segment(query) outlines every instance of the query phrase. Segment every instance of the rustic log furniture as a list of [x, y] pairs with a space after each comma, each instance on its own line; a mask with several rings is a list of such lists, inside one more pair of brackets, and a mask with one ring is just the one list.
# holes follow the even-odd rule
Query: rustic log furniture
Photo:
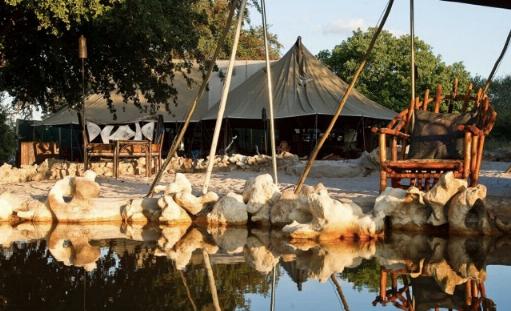
[[[438, 85], [434, 99], [429, 97], [429, 90], [426, 90], [422, 102], [418, 97], [410, 103], [410, 107], [400, 113], [384, 128], [373, 128], [371, 132], [379, 134], [380, 184], [380, 192], [386, 188], [390, 178], [392, 187], [406, 188], [412, 186], [427, 190], [431, 188], [443, 173], [452, 171], [457, 178], [467, 179], [472, 186], [478, 183], [480, 169], [483, 153], [485, 138], [491, 131], [495, 122], [496, 114], [488, 98], [481, 89], [473, 95], [471, 83], [464, 94], [458, 94], [458, 83], [457, 78], [453, 84], [452, 94], [442, 96], [442, 86]], [[430, 153], [422, 158], [427, 152], [416, 152], [422, 148]], [[462, 112], [456, 116], [453, 112], [456, 108]], [[422, 129], [418, 129], [419, 123], [426, 124]], [[432, 133], [427, 131], [428, 126], [434, 129]], [[440, 112], [442, 105], [446, 112]], [[433, 108], [433, 112], [428, 112], [429, 107]], [[390, 138], [390, 148], [386, 144]], [[390, 159], [386, 154], [390, 149]], [[457, 148], [457, 153], [451, 151]], [[441, 148], [445, 152], [439, 152]]]
[[[84, 164], [85, 169], [89, 169], [89, 158], [93, 157], [106, 158], [111, 158], [113, 163], [114, 176], [118, 178], [118, 166], [120, 157], [121, 158], [146, 157], [146, 172], [147, 176], [151, 176], [152, 160], [154, 156], [158, 169], [161, 164], [161, 157], [164, 135], [164, 125], [162, 115], [155, 117], [151, 117], [143, 120], [142, 122], [150, 123], [154, 123], [154, 127], [149, 136], [146, 136], [147, 133], [136, 135], [142, 137], [130, 137], [136, 139], [122, 139], [109, 137], [108, 141], [93, 142], [100, 135], [97, 133], [93, 134], [89, 133], [88, 126], [86, 130], [82, 131], [83, 141], [85, 145]], [[90, 122], [86, 120], [86, 124], [96, 126], [102, 133], [105, 127], [110, 127], [108, 134], [112, 131], [113, 126], [105, 125], [102, 129], [97, 125]], [[78, 117], [79, 123], [82, 119], [79, 113]]]

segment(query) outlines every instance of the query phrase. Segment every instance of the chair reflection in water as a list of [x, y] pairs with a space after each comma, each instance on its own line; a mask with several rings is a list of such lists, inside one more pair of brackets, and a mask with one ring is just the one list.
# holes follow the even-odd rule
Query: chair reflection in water
[[[374, 307], [379, 304], [383, 306], [391, 305], [401, 310], [413, 311], [434, 310], [439, 310], [442, 308], [449, 310], [497, 310], [493, 301], [487, 297], [484, 283], [485, 279], [477, 279], [471, 278], [464, 283], [456, 286], [452, 295], [442, 291], [432, 276], [422, 272], [413, 273], [403, 269], [393, 270], [382, 267], [380, 270], [379, 294], [372, 303]], [[388, 288], [388, 282], [390, 278], [390, 288]]]

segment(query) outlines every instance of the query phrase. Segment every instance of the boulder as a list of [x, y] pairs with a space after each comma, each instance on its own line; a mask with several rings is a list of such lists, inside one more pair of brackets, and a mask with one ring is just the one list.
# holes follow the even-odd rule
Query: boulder
[[174, 195], [180, 193], [186, 193], [191, 194], [192, 192], [192, 185], [185, 175], [181, 173], [176, 173], [174, 182], [166, 186], [156, 186], [154, 192], [157, 193], [163, 192], [166, 195]]
[[160, 223], [169, 224], [191, 224], [192, 220], [186, 211], [177, 204], [170, 195], [165, 195], [159, 199], [158, 202], [159, 207], [162, 209], [161, 214], [159, 218]]
[[315, 188], [313, 192], [308, 195], [309, 208], [313, 218], [311, 224], [313, 229], [320, 232], [319, 240], [332, 240], [342, 238], [351, 238], [356, 237], [360, 239], [366, 239], [376, 235], [376, 225], [369, 217], [364, 215], [361, 208], [353, 202], [347, 203], [342, 203], [330, 197], [327, 190], [322, 184], [318, 184]]
[[412, 187], [407, 190], [396, 188], [392, 188], [388, 187], [376, 198], [375, 205], [373, 210], [374, 220], [379, 231], [384, 229], [384, 220], [386, 216], [391, 217], [392, 227], [396, 229], [421, 230], [428, 224], [428, 219], [431, 213], [431, 209], [427, 207], [423, 198], [425, 194], [416, 187]]
[[128, 201], [128, 203], [121, 207], [120, 211], [123, 221], [130, 223], [145, 224], [149, 222], [157, 222], [161, 214], [161, 210], [158, 204], [158, 198], [136, 198]]
[[491, 234], [493, 230], [484, 205], [482, 202], [486, 196], [486, 187], [483, 185], [477, 185], [477, 186], [464, 189], [453, 197], [447, 204], [449, 228], [449, 232], [455, 234]]
[[211, 191], [199, 197], [194, 196], [192, 193], [183, 192], [177, 193], [174, 197], [176, 203], [183, 208], [192, 215], [196, 215], [203, 210], [205, 206], [214, 203], [218, 201], [218, 195]]
[[[243, 200], [247, 205], [249, 214], [255, 214], [261, 210], [265, 205], [272, 205], [280, 196], [280, 192], [278, 186], [274, 184], [272, 177], [268, 174], [264, 174], [248, 180], [246, 181], [243, 193]], [[266, 215], [263, 215], [262, 218], [266, 217]], [[268, 211], [268, 219], [269, 217], [269, 209]]]
[[442, 175], [436, 184], [424, 195], [424, 202], [432, 208], [432, 213], [428, 221], [433, 225], [438, 226], [447, 223], [447, 215], [445, 210], [447, 202], [457, 193], [467, 188], [467, 181], [463, 179], [456, 179], [451, 171]]
[[[84, 173], [84, 177], [66, 177], [56, 182], [49, 192], [48, 197], [48, 206], [58, 222], [77, 223], [83, 223], [113, 221], [122, 221], [120, 210], [126, 203], [124, 199], [101, 198], [97, 198], [99, 191], [99, 186], [94, 180], [96, 174], [90, 170]], [[64, 198], [71, 196], [71, 199], [68, 203]]]
[[309, 210], [306, 196], [295, 194], [293, 189], [287, 189], [282, 192], [280, 197], [271, 208], [270, 213], [270, 217], [272, 225], [284, 226], [293, 222], [293, 221], [297, 221], [299, 223], [308, 223], [312, 221], [312, 216]]
[[242, 225], [246, 224], [248, 219], [247, 206], [244, 202], [242, 196], [229, 191], [229, 193], [216, 202], [211, 212], [207, 216], [207, 220], [209, 224], [224, 225]]

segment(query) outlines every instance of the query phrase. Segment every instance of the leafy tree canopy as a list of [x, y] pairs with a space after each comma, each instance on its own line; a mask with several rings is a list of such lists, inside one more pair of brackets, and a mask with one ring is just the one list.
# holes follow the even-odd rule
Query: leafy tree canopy
[[[86, 63], [87, 93], [99, 93], [108, 98], [113, 91], [119, 92], [126, 101], [130, 100], [137, 104], [140, 92], [153, 105], [163, 104], [179, 96], [171, 84], [177, 74], [186, 76], [194, 61], [201, 63], [213, 48], [219, 35], [225, 24], [231, 2], [226, 0], [96, 0], [92, 1], [72, 0], [8, 0], [0, 5], [0, 91], [6, 91], [14, 98], [13, 103], [24, 108], [39, 107], [45, 112], [55, 110], [64, 105], [73, 106], [81, 102], [81, 65], [77, 52], [78, 38], [82, 33], [87, 38], [88, 56]], [[253, 38], [261, 35], [261, 29], [250, 27], [243, 32], [239, 54], [243, 58], [261, 57], [262, 38]], [[273, 57], [277, 57], [280, 46], [275, 35], [270, 35]], [[232, 39], [224, 45], [228, 56]], [[239, 1], [232, 1], [236, 6]]]
[[[488, 94], [491, 100], [491, 102], [497, 113], [497, 119], [493, 130], [491, 136], [496, 138], [509, 140], [509, 130], [511, 127], [511, 75], [499, 78], [493, 80], [488, 90]], [[479, 87], [483, 87], [487, 79], [483, 79], [479, 76], [475, 76], [473, 80], [475, 86]]]
[[[410, 72], [410, 59], [409, 34], [398, 37], [387, 31], [382, 31], [371, 54], [367, 65], [356, 86], [358, 90], [371, 99], [398, 112], [409, 105], [411, 85]], [[442, 84], [444, 90], [448, 91], [452, 89], [453, 78], [458, 78], [460, 85], [460, 90], [465, 89], [471, 78], [469, 73], [460, 61], [449, 66], [443, 62], [440, 55], [435, 55], [430, 45], [417, 38], [415, 39], [417, 76], [416, 83], [417, 94], [422, 94], [428, 88], [435, 91], [437, 83]], [[375, 29], [373, 28], [366, 31], [358, 30], [354, 31], [352, 36], [339, 44], [330, 51], [326, 50], [320, 51], [317, 57], [340, 77], [347, 82], [351, 80], [362, 58], [366, 51]]]
[[[14, 126], [9, 119], [9, 112], [7, 108], [0, 104], [0, 157], [0, 165], [13, 159], [15, 151], [16, 145], [16, 140]], [[0, 103], [2, 102], [4, 96], [0, 93]]]

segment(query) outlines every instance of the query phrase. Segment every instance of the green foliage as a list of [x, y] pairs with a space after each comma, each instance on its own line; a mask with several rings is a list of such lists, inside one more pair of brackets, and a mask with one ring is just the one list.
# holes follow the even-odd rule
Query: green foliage
[[34, 14], [37, 20], [39, 28], [51, 31], [54, 34], [58, 34], [65, 30], [69, 30], [74, 22], [88, 21], [103, 14], [112, 8], [112, 6], [124, 0], [94, 0], [90, 1], [76, 0], [5, 0], [6, 5], [16, 7], [23, 7]]
[[[171, 84], [178, 73], [188, 79], [189, 70], [196, 59], [200, 65], [216, 44], [217, 38], [224, 27], [229, 10], [230, 2], [226, 0], [95, 0], [91, 1], [73, 0], [9, 0], [0, 5], [0, 91], [6, 91], [14, 98], [13, 103], [25, 110], [35, 106], [42, 108], [42, 112], [54, 111], [64, 105], [75, 106], [81, 102], [82, 94], [81, 64], [77, 54], [78, 38], [82, 33], [87, 38], [88, 58], [85, 65], [87, 82], [86, 93], [98, 93], [109, 99], [112, 91], [119, 92], [126, 101], [133, 101], [137, 106], [140, 93], [147, 99], [153, 109], [160, 105], [168, 105], [170, 99], [177, 99], [177, 91]], [[243, 31], [239, 52], [241, 58], [261, 59], [263, 45], [261, 29], [249, 27]], [[280, 46], [275, 35], [270, 35], [272, 57], [277, 58]], [[224, 46], [222, 57], [229, 55], [232, 38], [231, 34]]]
[[[488, 90], [488, 94], [491, 100], [492, 105], [497, 113], [497, 119], [493, 130], [490, 137], [500, 140], [504, 139], [509, 141], [509, 130], [511, 127], [511, 75], [510, 75], [493, 80]], [[474, 86], [483, 87], [486, 81], [477, 75], [473, 80]]]
[[[197, 4], [198, 9], [208, 16], [210, 22], [204, 27], [199, 30], [201, 33], [199, 41], [199, 49], [206, 55], [215, 48], [218, 39], [218, 35], [225, 26], [225, 20], [229, 10], [229, 2], [225, 0], [215, 1], [212, 5], [209, 0], [202, 0]], [[252, 27], [251, 20], [247, 9], [244, 14], [244, 27], [241, 32], [237, 55], [237, 59], [248, 60], [260, 60], [265, 59], [263, 32], [262, 26]], [[269, 32], [268, 36], [270, 55], [271, 60], [280, 58], [280, 49], [282, 45], [278, 40], [278, 35]], [[233, 36], [235, 29], [235, 23], [233, 23], [228, 37], [222, 48], [219, 59], [229, 59], [233, 41]], [[260, 11], [259, 5], [257, 1], [251, 1], [247, 4], [254, 6], [256, 10]], [[257, 15], [258, 19], [261, 16]]]
[[0, 106], [0, 165], [3, 163], [13, 159], [15, 151], [16, 145], [15, 132], [13, 127], [10, 123], [8, 119], [8, 113], [4, 108]]
[[341, 278], [353, 284], [353, 288], [359, 291], [367, 289], [371, 292], [378, 292], [379, 286], [380, 274], [379, 276], [380, 267], [376, 260], [373, 258], [369, 260], [364, 260], [360, 265], [355, 268], [346, 268], [340, 275]]
[[[373, 100], [398, 112], [409, 105], [411, 88], [410, 69], [410, 35], [405, 35], [397, 37], [387, 31], [382, 31], [369, 58], [368, 63], [356, 86], [359, 91]], [[439, 82], [445, 91], [451, 90], [454, 78], [458, 78], [460, 90], [464, 89], [470, 81], [470, 75], [461, 62], [446, 66], [439, 55], [435, 55], [429, 45], [416, 37], [415, 43], [417, 72], [416, 85], [417, 94], [422, 94], [428, 88], [434, 91]], [[339, 44], [332, 51], [324, 50], [317, 55], [319, 59], [344, 80], [350, 82], [362, 58], [366, 51], [374, 32], [374, 28], [367, 31], [355, 30], [352, 36]]]
[[[53, 110], [63, 104], [72, 105], [81, 101], [81, 85], [80, 62], [77, 54], [78, 36], [83, 33], [88, 39], [88, 58], [86, 62], [87, 93], [101, 93], [106, 97], [110, 97], [110, 92], [117, 90], [127, 99], [138, 100], [138, 90], [153, 104], [159, 104], [176, 95], [176, 91], [169, 82], [174, 78], [175, 72], [181, 70], [186, 74], [186, 67], [191, 66], [191, 61], [201, 53], [197, 48], [200, 33], [194, 32], [195, 27], [208, 22], [207, 17], [196, 11], [194, 6], [198, 0], [128, 0], [121, 2], [117, 1], [109, 10], [100, 10], [102, 14], [89, 19], [75, 18], [73, 10], [68, 11], [67, 27], [59, 27], [60, 22], [42, 28], [37, 9], [31, 1], [20, 1], [14, 5], [4, 4], [0, 6], [0, 29], [10, 28], [1, 33], [0, 40], [2, 48], [1, 53], [6, 63], [0, 71], [0, 89], [8, 91], [16, 103], [22, 103], [26, 106], [40, 106], [44, 111]], [[174, 56], [184, 60], [183, 65], [177, 67], [173, 60]], [[49, 29], [59, 29], [58, 33]], [[86, 8], [75, 9], [80, 12]]]

